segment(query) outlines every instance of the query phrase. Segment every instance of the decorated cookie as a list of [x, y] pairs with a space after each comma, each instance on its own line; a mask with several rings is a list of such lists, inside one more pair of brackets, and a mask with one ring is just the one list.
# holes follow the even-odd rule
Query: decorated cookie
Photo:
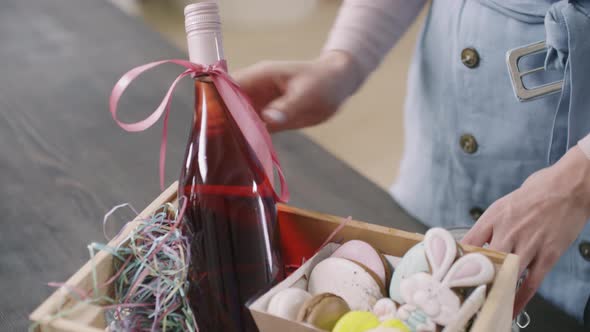
[[378, 300], [371, 311], [382, 321], [388, 320], [396, 318], [396, 314], [397, 308], [395, 302], [389, 298], [383, 298]]
[[391, 277], [392, 272], [389, 264], [381, 253], [368, 243], [358, 240], [350, 240], [342, 245], [333, 253], [331, 257], [336, 257], [348, 259], [364, 265], [378, 276], [383, 285], [387, 285], [387, 284]]
[[267, 312], [270, 314], [283, 318], [291, 320], [295, 320], [300, 309], [304, 302], [312, 298], [312, 296], [307, 292], [299, 288], [288, 288], [279, 292], [273, 296], [268, 305]]
[[418, 272], [429, 272], [429, 267], [424, 250], [424, 244], [422, 242], [417, 244], [407, 251], [395, 268], [389, 287], [389, 296], [396, 302], [401, 304], [405, 303], [401, 295], [400, 288], [400, 284], [402, 280]]
[[312, 325], [321, 329], [331, 331], [339, 319], [351, 310], [345, 300], [335, 294], [325, 293], [314, 296], [306, 301], [301, 307], [297, 316], [297, 321]]
[[352, 311], [343, 316], [337, 323], [332, 332], [364, 332], [377, 327], [381, 324], [378, 319], [374, 314], [364, 311]]
[[347, 259], [334, 257], [329, 257], [316, 265], [311, 272], [308, 283], [308, 291], [313, 295], [325, 293], [331, 293], [342, 297], [348, 304], [352, 310], [370, 311], [378, 300], [384, 296], [384, 290], [378, 278], [368, 269], [360, 264]]
[[494, 266], [488, 258], [478, 253], [467, 254], [454, 262], [457, 252], [457, 244], [449, 232], [440, 228], [433, 228], [426, 233], [424, 241], [425, 252], [432, 270], [431, 274], [420, 272], [402, 280], [400, 286], [401, 295], [406, 304], [402, 305], [398, 311], [398, 317], [406, 322], [412, 331], [435, 331], [436, 324], [445, 326], [451, 322], [457, 317], [460, 307], [460, 298], [450, 288], [473, 287], [486, 284], [492, 281], [494, 276]]
[[445, 327], [441, 332], [462, 332], [469, 321], [479, 310], [482, 306], [485, 301], [486, 289], [487, 289], [486, 285], [481, 285], [474, 290], [464, 302], [458, 312], [455, 316]]

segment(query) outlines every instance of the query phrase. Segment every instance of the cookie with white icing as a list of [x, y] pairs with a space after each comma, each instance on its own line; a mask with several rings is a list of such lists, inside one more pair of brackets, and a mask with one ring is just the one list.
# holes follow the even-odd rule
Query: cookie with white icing
[[424, 243], [420, 242], [408, 250], [396, 267], [389, 285], [389, 297], [399, 304], [404, 304], [405, 302], [401, 294], [400, 285], [402, 280], [414, 274], [421, 272], [429, 272], [430, 268], [425, 252]]
[[397, 314], [405, 322], [409, 324], [412, 330], [435, 331], [435, 324], [445, 326], [449, 324], [460, 317], [461, 298], [452, 290], [458, 288], [468, 288], [489, 284], [493, 279], [496, 272], [492, 263], [487, 257], [479, 253], [469, 253], [455, 261], [457, 254], [457, 244], [452, 236], [448, 231], [441, 228], [433, 228], [426, 232], [424, 242], [426, 255], [432, 270], [431, 274], [420, 272], [402, 280], [400, 287], [402, 297], [406, 303], [400, 307]]
[[372, 310], [373, 314], [374, 314], [378, 317], [380, 321], [384, 321], [396, 318], [397, 307], [394, 301], [389, 298], [382, 298], [377, 301]]
[[347, 259], [335, 257], [329, 257], [316, 265], [311, 272], [308, 283], [308, 291], [313, 295], [324, 293], [331, 293], [342, 297], [348, 304], [352, 310], [370, 311], [378, 300], [384, 296], [385, 290], [379, 279], [371, 270], [356, 262]]
[[383, 285], [387, 286], [392, 275], [392, 270], [390, 264], [380, 252], [371, 245], [363, 241], [357, 240], [350, 240], [340, 246], [330, 257], [337, 257], [351, 260], [361, 264], [375, 273], [379, 278]]

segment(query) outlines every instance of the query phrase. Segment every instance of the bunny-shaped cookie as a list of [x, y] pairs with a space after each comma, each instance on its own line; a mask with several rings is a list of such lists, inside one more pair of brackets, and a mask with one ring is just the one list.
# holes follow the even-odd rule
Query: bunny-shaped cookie
[[424, 240], [425, 252], [433, 274], [421, 272], [402, 280], [400, 288], [402, 297], [406, 303], [398, 309], [398, 317], [406, 322], [412, 331], [419, 332], [436, 331], [436, 324], [444, 326], [454, 319], [461, 306], [460, 298], [450, 289], [457, 287], [473, 287], [486, 284], [492, 281], [495, 273], [493, 264], [488, 258], [478, 253], [471, 253], [463, 256], [453, 263], [457, 254], [457, 245], [452, 235], [447, 231], [441, 228], [432, 228], [426, 234]]

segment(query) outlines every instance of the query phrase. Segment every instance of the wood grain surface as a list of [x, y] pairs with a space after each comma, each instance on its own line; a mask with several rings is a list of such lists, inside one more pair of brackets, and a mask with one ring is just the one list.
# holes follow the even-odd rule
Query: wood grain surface
[[[122, 74], [132, 67], [152, 60], [185, 56], [140, 22], [126, 15], [105, 0], [1, 0], [0, 5], [0, 225], [0, 331], [26, 331], [28, 313], [53, 291], [44, 284], [50, 281], [64, 281], [88, 259], [87, 245], [94, 241], [105, 242], [101, 222], [105, 213], [116, 204], [128, 201], [140, 210], [158, 195], [157, 163], [161, 126], [139, 134], [126, 134], [114, 124], [107, 110], [108, 96], [113, 85]], [[287, 133], [273, 137], [293, 193], [292, 205], [413, 231], [424, 231], [424, 227], [406, 214], [386, 193], [299, 133]], [[123, 98], [121, 108], [125, 120], [136, 120], [152, 111], [179, 70], [171, 65], [145, 75]], [[192, 101], [191, 84], [187, 81], [179, 87], [174, 99], [170, 127], [167, 182], [175, 181], [185, 145]], [[540, 321], [539, 331], [565, 330], [577, 331], [573, 321], [537, 298], [531, 314], [534, 323]], [[113, 220], [110, 232], [133, 215], [121, 211]]]

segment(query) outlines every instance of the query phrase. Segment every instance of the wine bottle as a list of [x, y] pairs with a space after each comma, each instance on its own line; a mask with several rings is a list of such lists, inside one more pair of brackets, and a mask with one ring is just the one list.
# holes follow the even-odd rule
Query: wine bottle
[[[179, 197], [183, 196], [188, 200], [184, 222], [191, 240], [191, 252], [189, 300], [200, 330], [208, 332], [222, 331], [227, 332], [258, 331], [246, 306], [248, 301], [284, 278], [284, 268], [280, 253], [276, 207], [271, 180], [267, 178], [263, 169], [226, 107], [210, 77], [203, 75], [194, 78], [195, 103], [193, 119], [179, 183]], [[216, 1], [204, 1], [185, 7], [185, 19], [189, 53], [191, 62], [206, 65], [212, 65], [224, 59], [219, 9]]]

